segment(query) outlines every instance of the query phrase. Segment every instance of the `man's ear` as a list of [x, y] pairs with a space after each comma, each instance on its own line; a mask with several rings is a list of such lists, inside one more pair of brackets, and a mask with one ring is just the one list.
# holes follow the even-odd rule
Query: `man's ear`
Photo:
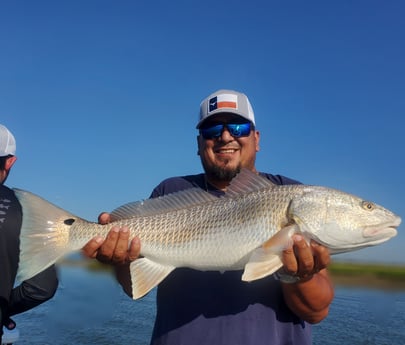
[[197, 151], [197, 155], [200, 156], [200, 135], [197, 135], [196, 140], [197, 138], [197, 145], [198, 149]]
[[260, 148], [259, 144], [260, 140], [260, 132], [258, 131], [255, 132], [256, 144], [256, 152], [259, 152]]
[[16, 162], [17, 158], [16, 156], [11, 156], [6, 159], [5, 166], [5, 170], [9, 171], [15, 162]]

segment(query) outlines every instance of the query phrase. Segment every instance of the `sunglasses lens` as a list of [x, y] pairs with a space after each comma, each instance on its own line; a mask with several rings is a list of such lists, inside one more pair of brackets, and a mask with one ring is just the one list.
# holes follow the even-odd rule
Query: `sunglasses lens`
[[242, 123], [238, 124], [219, 124], [204, 128], [201, 128], [200, 131], [201, 134], [204, 139], [210, 139], [220, 137], [225, 127], [227, 128], [230, 134], [234, 137], [240, 137], [247, 136], [250, 134], [251, 128], [251, 123]]
[[248, 136], [250, 133], [251, 128], [250, 123], [244, 123], [240, 124], [228, 124], [227, 127], [230, 133], [233, 137], [237, 137]]
[[223, 130], [224, 126], [223, 124], [220, 124], [209, 127], [200, 129], [200, 132], [204, 139], [210, 139], [215, 138], [220, 136]]

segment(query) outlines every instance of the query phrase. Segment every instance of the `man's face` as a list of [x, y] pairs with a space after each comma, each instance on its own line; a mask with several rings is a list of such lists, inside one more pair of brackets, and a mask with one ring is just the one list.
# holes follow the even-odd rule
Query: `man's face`
[[[259, 132], [254, 129], [252, 124], [251, 129], [246, 136], [233, 136], [230, 130], [225, 126], [222, 132], [217, 137], [205, 138], [200, 134], [198, 137], [198, 151], [205, 171], [209, 178], [215, 181], [229, 181], [239, 172], [241, 168], [246, 168], [255, 172], [255, 162], [256, 154], [259, 150]], [[247, 121], [238, 116], [230, 114], [216, 114], [213, 118], [206, 121], [201, 128], [208, 128], [216, 125], [225, 124], [231, 124], [246, 123]]]

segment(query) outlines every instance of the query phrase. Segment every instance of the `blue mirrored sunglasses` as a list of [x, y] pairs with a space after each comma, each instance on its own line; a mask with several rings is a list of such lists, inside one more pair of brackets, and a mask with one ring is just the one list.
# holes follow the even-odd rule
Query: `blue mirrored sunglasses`
[[240, 137], [249, 136], [251, 130], [253, 126], [251, 122], [245, 123], [239, 123], [235, 124], [231, 123], [221, 124], [217, 124], [209, 127], [205, 127], [200, 129], [200, 133], [205, 140], [210, 139], [217, 138], [221, 136], [223, 132], [225, 127], [226, 127], [229, 132], [231, 136], [238, 138]]

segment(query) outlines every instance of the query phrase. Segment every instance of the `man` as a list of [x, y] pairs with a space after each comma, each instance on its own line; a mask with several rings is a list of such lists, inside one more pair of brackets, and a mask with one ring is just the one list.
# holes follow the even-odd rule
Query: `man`
[[[311, 323], [317, 323], [326, 317], [333, 297], [333, 288], [326, 269], [330, 258], [327, 248], [313, 242], [308, 245], [302, 236], [296, 234], [293, 238], [293, 246], [284, 250], [282, 259], [285, 266], [277, 274], [249, 283], [241, 281], [241, 271], [215, 272], [203, 272], [185, 268], [177, 268], [159, 285], [157, 293], [157, 314], [151, 344], [211, 344], [296, 344], [303, 345], [311, 343]], [[205, 174], [170, 178], [164, 181], [153, 190], [151, 197], [156, 197], [196, 186], [218, 196], [224, 193], [230, 182], [243, 167], [257, 173], [255, 166], [256, 154], [259, 150], [260, 133], [256, 130], [253, 110], [246, 95], [232, 90], [219, 90], [206, 98], [200, 105], [200, 115], [198, 125], [198, 151]], [[86, 255], [115, 265], [117, 278], [127, 294], [131, 296], [131, 284], [129, 274], [129, 263], [139, 255], [141, 239], [136, 238], [129, 243], [129, 229], [113, 227], [106, 239], [95, 238], [82, 249]], [[279, 185], [299, 183], [283, 176], [259, 173]], [[109, 214], [100, 214], [99, 221], [106, 224], [109, 220]]]
[[30, 279], [13, 288], [19, 261], [19, 242], [20, 230], [22, 222], [22, 212], [21, 207], [13, 191], [4, 185], [12, 167], [18, 158], [15, 156], [16, 144], [14, 137], [8, 129], [4, 126], [0, 124], [0, 322], [0, 345], [3, 332], [2, 324], [8, 329], [13, 329], [16, 325], [9, 317], [35, 307], [51, 298], [57, 290], [58, 282], [55, 267], [52, 266]]

